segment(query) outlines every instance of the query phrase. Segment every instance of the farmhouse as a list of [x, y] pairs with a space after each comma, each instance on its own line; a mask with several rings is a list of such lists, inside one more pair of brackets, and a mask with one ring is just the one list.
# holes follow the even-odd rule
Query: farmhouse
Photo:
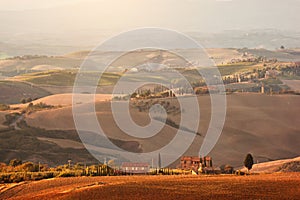
[[181, 156], [180, 167], [181, 169], [186, 170], [192, 170], [196, 172], [201, 168], [212, 168], [212, 158], [207, 156], [203, 157], [194, 156], [183, 156], [182, 158]]
[[121, 170], [127, 173], [144, 174], [148, 173], [150, 169], [150, 165], [147, 163], [135, 163], [127, 162], [123, 162], [121, 168]]

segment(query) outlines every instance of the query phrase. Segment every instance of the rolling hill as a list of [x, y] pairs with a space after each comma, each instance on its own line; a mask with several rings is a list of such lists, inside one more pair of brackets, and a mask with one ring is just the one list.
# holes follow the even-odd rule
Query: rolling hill
[[20, 100], [24, 98], [29, 98], [34, 99], [44, 97], [50, 95], [50, 92], [35, 86], [31, 84], [22, 82], [14, 81], [0, 81], [0, 103], [5, 104], [13, 104], [20, 103]]
[[[56, 149], [61, 149], [63, 144], [67, 144], [69, 153], [72, 154], [72, 146], [80, 142], [76, 136], [71, 104], [71, 94], [78, 67], [82, 60], [89, 52], [83, 51], [57, 56], [24, 56], [0, 60], [0, 73], [11, 76], [10, 81], [0, 81], [0, 103], [17, 104], [21, 98], [42, 98], [32, 102], [36, 104], [42, 102], [48, 104], [63, 107], [29, 113], [24, 116], [29, 130], [38, 130], [36, 134], [30, 136], [35, 145], [49, 144], [54, 145]], [[211, 154], [216, 165], [229, 164], [240, 167], [245, 153], [252, 152], [256, 160], [263, 161], [299, 156], [299, 117], [299, 96], [293, 95], [276, 95], [272, 96], [250, 93], [241, 93], [226, 96], [228, 101], [226, 122], [220, 139]], [[149, 140], [133, 138], [123, 134], [114, 121], [110, 109], [110, 102], [106, 101], [111, 95], [96, 95], [96, 105], [97, 117], [110, 137], [128, 149], [140, 150], [147, 152], [161, 148], [175, 135], [180, 121], [180, 113], [178, 113], [178, 102], [173, 99], [159, 99], [157, 103], [167, 102], [169, 113], [168, 123], [163, 128], [161, 132]], [[147, 61], [166, 61], [170, 63], [178, 63], [174, 55], [166, 52], [143, 51], [129, 53], [112, 63], [112, 69], [104, 74], [99, 84], [98, 92], [103, 94], [112, 92], [112, 86], [123, 74], [126, 65], [138, 64]], [[185, 155], [197, 155], [208, 127], [211, 115], [209, 96], [203, 95], [198, 98], [200, 103], [201, 111], [200, 125], [194, 142]], [[156, 100], [143, 100], [141, 101], [133, 101], [130, 108], [131, 116], [138, 125], [146, 126], [150, 121], [147, 108]], [[248, 49], [208, 49], [209, 56], [219, 63], [241, 56]], [[231, 75], [236, 73], [263, 67], [262, 63], [246, 63], [222, 64], [218, 67], [222, 75]], [[124, 78], [130, 81], [144, 80], [153, 81], [164, 80], [165, 76], [170, 78], [169, 71], [162, 70], [159, 75], [151, 75], [142, 72], [139, 78], [134, 77], [134, 73], [127, 73]], [[248, 52], [254, 55], [266, 53], [270, 56], [281, 56], [285, 54], [292, 54], [298, 56], [297, 50], [281, 51], [254, 50]], [[195, 68], [180, 68], [179, 71], [193, 81], [199, 81], [199, 76], [195, 76]], [[65, 138], [48, 135], [39, 135], [44, 131], [61, 131], [62, 135], [71, 132], [72, 136]], [[24, 149], [20, 148], [18, 152], [10, 153], [8, 157], [17, 156], [22, 152], [28, 160], [32, 158], [26, 145]], [[94, 56], [114, 57], [117, 52], [94, 52]], [[92, 71], [88, 72], [88, 79], [99, 79], [98, 75]], [[249, 85], [238, 85], [238, 87], [253, 87], [257, 83], [249, 83]], [[22, 137], [28, 133], [21, 130], [20, 134], [15, 137]], [[92, 116], [91, 112], [82, 112], [83, 116]], [[184, 127], [185, 131], [189, 134], [189, 127]], [[75, 106], [84, 108], [85, 105], [79, 104]], [[102, 146], [102, 151], [111, 151]], [[81, 153], [82, 157], [78, 160], [82, 159], [87, 152]], [[95, 142], [91, 140], [90, 146]], [[74, 147], [75, 151], [81, 150]], [[52, 157], [47, 154], [47, 158]], [[16, 105], [12, 108], [21, 106]]]
[[[277, 160], [266, 162], [254, 164], [251, 170], [251, 173], [266, 173], [285, 172], [299, 172], [300, 170], [300, 157], [295, 157], [297, 158], [287, 159]], [[248, 170], [244, 168], [240, 171], [242, 171], [246, 172]]]
[[[60, 94], [52, 95], [33, 101], [34, 104], [41, 103], [39, 102], [45, 103], [49, 105], [60, 106], [58, 105], [65, 106], [71, 106], [72, 104], [72, 92], [71, 94], [65, 93], [67, 94]], [[108, 94], [95, 94], [95, 100], [98, 102], [106, 101], [110, 101], [112, 97], [112, 95]], [[85, 96], [88, 94], [81, 94], [81, 96]]]
[[[255, 160], [261, 162], [284, 158], [288, 158], [298, 156], [300, 151], [299, 146], [300, 139], [299, 114], [299, 100], [300, 96], [292, 95], [279, 95], [271, 96], [256, 94], [235, 94], [227, 96], [227, 116], [224, 128], [221, 136], [216, 146], [210, 154], [214, 159], [216, 165], [226, 164], [227, 163], [236, 166], [241, 166], [246, 153], [250, 152], [254, 154]], [[73, 120], [71, 107], [67, 107], [54, 110], [50, 110], [33, 113], [27, 116], [25, 120], [29, 126], [37, 127], [50, 130], [71, 130], [75, 129]], [[110, 106], [110, 102], [97, 102], [96, 105], [97, 116], [101, 124], [110, 124], [110, 126], [104, 126], [104, 130], [111, 138], [126, 140], [130, 140], [130, 137], [124, 135], [122, 131], [117, 127], [109, 110]], [[186, 153], [186, 155], [196, 155], [202, 142], [208, 126], [210, 118], [210, 103], [209, 96], [200, 96], [199, 99], [201, 111], [200, 126], [198, 131], [201, 135], [197, 135], [193, 144]], [[165, 145], [176, 132], [176, 128], [171, 125], [166, 125], [159, 134], [148, 141], [136, 139], [141, 145], [144, 151], [147, 151], [159, 148]], [[146, 125], [149, 121], [148, 112], [139, 112], [137, 108], [132, 108], [131, 111], [132, 118], [140, 125]], [[179, 123], [179, 115], [173, 114], [169, 116], [174, 123]], [[176, 102], [166, 98], [172, 105], [176, 106]], [[88, 112], [81, 115], [91, 115]]]
[[5, 118], [5, 115], [9, 113], [7, 112], [0, 111], [0, 131], [4, 129], [7, 129], [8, 127], [2, 124], [4, 124], [6, 120]]
[[0, 61], [0, 71], [4, 75], [8, 76], [12, 76], [29, 72], [36, 71], [52, 70], [57, 69], [72, 69], [77, 68], [81, 65], [82, 59], [64, 57], [60, 56], [50, 56], [52, 57], [44, 56], [22, 56], [20, 57], [9, 58], [1, 60]]

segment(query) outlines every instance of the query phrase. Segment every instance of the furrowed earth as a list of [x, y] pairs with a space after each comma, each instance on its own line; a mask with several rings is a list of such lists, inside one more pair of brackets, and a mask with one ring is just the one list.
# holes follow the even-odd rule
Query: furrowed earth
[[0, 199], [15, 200], [25, 200], [29, 199], [33, 200], [37, 199], [41, 200], [52, 199], [62, 200], [73, 199], [297, 199], [300, 195], [300, 173], [278, 173], [276, 174], [270, 174], [243, 176], [228, 175], [210, 176], [201, 175], [199, 176], [186, 176], [182, 175], [176, 176], [140, 176], [102, 177], [57, 178], [48, 180], [44, 180], [33, 182], [25, 182], [17, 184], [5, 185], [0, 185]]

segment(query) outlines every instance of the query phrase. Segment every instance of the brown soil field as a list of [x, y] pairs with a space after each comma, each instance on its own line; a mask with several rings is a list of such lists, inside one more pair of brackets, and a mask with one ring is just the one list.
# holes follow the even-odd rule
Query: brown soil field
[[8, 115], [8, 112], [2, 111], [0, 111], [0, 130], [5, 129], [6, 129], [8, 128], [9, 127], [2, 124], [6, 121], [5, 116], [7, 113]]
[[282, 80], [283, 83], [287, 85], [294, 91], [300, 92], [300, 80]]
[[32, 98], [32, 99], [44, 97], [50, 95], [50, 93], [45, 90], [27, 83], [26, 82], [10, 81], [0, 81], [0, 103], [7, 104], [14, 104], [19, 103], [21, 99], [26, 98]]
[[[73, 86], [63, 86], [45, 85], [39, 85], [39, 89], [40, 88], [46, 91], [47, 91], [52, 94], [56, 94], [71, 93], [73, 92]], [[113, 91], [113, 86], [109, 86], [109, 85], [107, 86], [102, 86], [97, 88], [96, 93], [99, 94], [111, 94]]]
[[85, 148], [82, 143], [71, 140], [65, 139], [46, 138], [44, 137], [38, 137], [36, 138], [42, 141], [46, 141], [54, 143], [63, 148], [70, 148], [77, 149], [81, 149]]
[[242, 54], [235, 49], [225, 49], [216, 48], [212, 49], [206, 49], [207, 52], [210, 57], [212, 57], [215, 63], [218, 64], [226, 63], [231, 61], [231, 59], [236, 58], [241, 58], [242, 56]]
[[0, 122], [1, 126], [6, 120], [5, 121], [5, 116], [7, 113], [8, 112], [0, 111]]
[[112, 199], [298, 199], [300, 195], [300, 173], [279, 173], [275, 174], [242, 176], [229, 175], [209, 176], [202, 175], [198, 176], [130, 176], [108, 177], [90, 177], [68, 178], [58, 178], [33, 182], [27, 182], [19, 184], [9, 185], [0, 186], [0, 199], [23, 200], [29, 199], [33, 200], [37, 199], [41, 200], [56, 199]]

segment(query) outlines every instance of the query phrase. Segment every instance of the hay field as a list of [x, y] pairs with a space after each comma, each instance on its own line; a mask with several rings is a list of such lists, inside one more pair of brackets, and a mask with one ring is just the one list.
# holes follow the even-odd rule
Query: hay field
[[[58, 94], [50, 95], [46, 97], [41, 98], [31, 102], [34, 104], [43, 103], [44, 103], [48, 105], [63, 107], [72, 106], [72, 93], [66, 93], [64, 94]], [[111, 100], [111, 94], [96, 94], [95, 97], [96, 102], [109, 101]], [[16, 104], [10, 105], [12, 109], [13, 108], [26, 108], [29, 104], [30, 103], [27, 103], [23, 104]], [[84, 96], [88, 96], [90, 94], [80, 94], [80, 97], [83, 98]], [[47, 110], [46, 112], [48, 112]]]
[[67, 178], [59, 178], [18, 184], [14, 184], [12, 188], [8, 189], [9, 185], [4, 186], [0, 192], [0, 198], [13, 200], [58, 199], [133, 199], [223, 199], [297, 199], [300, 195], [300, 173], [280, 173], [278, 174], [239, 176], [224, 175], [222, 176], [132, 176], [108, 177], [89, 177]]
[[[51, 95], [37, 100], [33, 102], [34, 104], [42, 102], [47, 104], [56, 106], [60, 105], [64, 106], [68, 105], [72, 105], [72, 100], [73, 94], [71, 93], [67, 93], [65, 94], [61, 94]], [[96, 94], [95, 97], [95, 101], [98, 102], [106, 101], [110, 101], [112, 96], [111, 94]], [[87, 96], [90, 94], [80, 94], [81, 97]], [[78, 96], [77, 94], [76, 96]]]

